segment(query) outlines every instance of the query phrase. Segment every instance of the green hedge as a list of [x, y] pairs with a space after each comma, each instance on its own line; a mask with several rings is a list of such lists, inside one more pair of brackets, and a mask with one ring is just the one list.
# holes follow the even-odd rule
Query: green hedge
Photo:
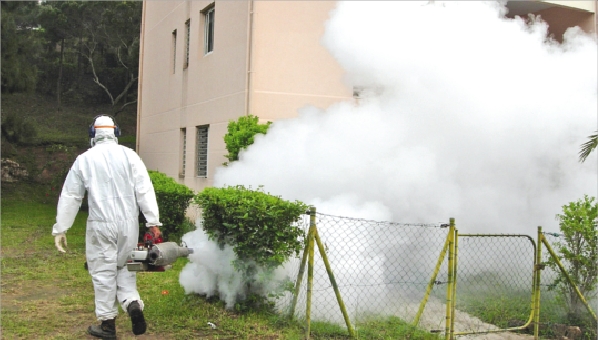
[[290, 202], [264, 192], [261, 187], [256, 190], [239, 185], [222, 188], [208, 187], [195, 196], [195, 202], [202, 208], [203, 222], [203, 228], [210, 238], [215, 241], [222, 247], [227, 244], [232, 246], [238, 258], [234, 266], [248, 277], [253, 275], [256, 269], [254, 265], [247, 265], [254, 263], [258, 266], [272, 269], [281, 265], [293, 254], [298, 255], [304, 244], [304, 230], [295, 224], [309, 207], [300, 201]]
[[[160, 221], [163, 225], [161, 229], [165, 241], [177, 241], [187, 232], [194, 227], [187, 218], [185, 214], [191, 200], [194, 196], [194, 192], [186, 186], [177, 182], [172, 178], [160, 172], [149, 170], [148, 173], [153, 184], [156, 195], [160, 216]], [[146, 230], [145, 223], [145, 219], [141, 213], [140, 220], [142, 223], [140, 231], [140, 238]]]

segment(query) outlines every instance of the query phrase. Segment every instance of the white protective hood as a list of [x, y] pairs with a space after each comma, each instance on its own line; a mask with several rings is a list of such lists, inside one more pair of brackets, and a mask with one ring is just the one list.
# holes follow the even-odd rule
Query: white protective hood
[[114, 132], [114, 128], [116, 127], [115, 123], [111, 117], [105, 116], [100, 116], [94, 121], [95, 134], [94, 138], [92, 138], [90, 142], [92, 147], [96, 144], [105, 141], [112, 141], [119, 142]]

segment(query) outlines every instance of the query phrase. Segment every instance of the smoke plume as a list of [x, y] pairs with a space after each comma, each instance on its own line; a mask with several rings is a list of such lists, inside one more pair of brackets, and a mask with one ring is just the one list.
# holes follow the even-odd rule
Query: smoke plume
[[[257, 136], [253, 145], [240, 154], [240, 160], [217, 170], [214, 186], [237, 185], [264, 186], [265, 191], [288, 200], [300, 200], [327, 214], [406, 223], [445, 223], [454, 216], [460, 231], [470, 233], [521, 233], [534, 235], [538, 225], [551, 232], [559, 232], [556, 217], [562, 206], [587, 194], [597, 196], [597, 160], [595, 151], [584, 163], [577, 162], [580, 147], [597, 128], [597, 42], [577, 28], [568, 29], [562, 45], [547, 37], [547, 24], [539, 18], [527, 25], [522, 18], [505, 18], [506, 8], [497, 3], [470, 1], [425, 2], [405, 1], [349, 1], [340, 3], [331, 13], [321, 42], [345, 69], [347, 86], [362, 89], [362, 99], [337, 103], [324, 110], [308, 105], [300, 110], [297, 117], [274, 122], [266, 135]], [[197, 285], [193, 275], [180, 276], [185, 287]], [[213, 289], [212, 282], [201, 287]]]
[[597, 129], [597, 66], [596, 42], [576, 28], [568, 30], [562, 46], [547, 37], [547, 25], [540, 20], [527, 26], [523, 19], [507, 19], [498, 3], [471, 2], [359, 1], [341, 2], [331, 14], [322, 42], [347, 72], [346, 84], [363, 88], [367, 98], [358, 103], [342, 102], [323, 110], [308, 106], [300, 110], [298, 118], [274, 122], [268, 133], [241, 154], [239, 161], [217, 171], [214, 185], [262, 185], [273, 194], [314, 204], [321, 212], [404, 222], [436, 222], [455, 217], [460, 230], [471, 232], [534, 232], [540, 224], [547, 231], [559, 231], [555, 218], [562, 205], [588, 194], [596, 196], [596, 153], [582, 165], [578, 161], [579, 146]]

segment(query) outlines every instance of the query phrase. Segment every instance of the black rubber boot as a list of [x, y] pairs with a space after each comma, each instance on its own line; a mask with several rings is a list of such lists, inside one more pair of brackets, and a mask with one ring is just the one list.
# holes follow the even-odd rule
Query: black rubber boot
[[132, 325], [132, 330], [135, 335], [145, 334], [147, 327], [143, 312], [138, 302], [136, 301], [132, 301], [127, 308], [127, 311], [131, 319]]
[[110, 320], [105, 320], [99, 325], [95, 325], [89, 326], [87, 331], [90, 335], [101, 338], [105, 340], [112, 340], [117, 338], [116, 335], [115, 318]]

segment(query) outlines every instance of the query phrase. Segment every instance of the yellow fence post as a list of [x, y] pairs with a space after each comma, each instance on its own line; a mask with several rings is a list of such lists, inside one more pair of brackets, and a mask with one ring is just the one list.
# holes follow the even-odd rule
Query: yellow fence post
[[438, 258], [433, 274], [428, 283], [425, 294], [417, 312], [413, 322], [413, 326], [417, 326], [428, 300], [434, 285], [436, 283], [436, 279], [443, 261], [448, 249], [449, 245], [450, 237], [450, 233], [448, 233], [446, 239], [445, 243], [441, 252]]
[[311, 303], [311, 299], [313, 287], [313, 278], [314, 256], [314, 245], [316, 225], [315, 220], [315, 207], [310, 207], [310, 226], [308, 234], [308, 243], [307, 247], [308, 251], [308, 270], [307, 287], [306, 310], [306, 340], [310, 339], [310, 321]]
[[[305, 246], [300, 266], [297, 279], [296, 280], [293, 298], [290, 308], [290, 313], [289, 318], [291, 321], [294, 317], [295, 310], [297, 302], [301, 284], [304, 275], [309, 249], [308, 249], [310, 241], [309, 234], [309, 230], [306, 239]], [[311, 211], [307, 211], [311, 215]]]
[[449, 229], [449, 235], [448, 258], [448, 281], [447, 285], [446, 306], [445, 334], [445, 340], [453, 340], [453, 336], [451, 326], [452, 314], [451, 316], [452, 306], [453, 286], [454, 264], [454, 250], [455, 228], [455, 222], [454, 218], [450, 218]]
[[[454, 238], [454, 253], [453, 268], [454, 266], [453, 273], [453, 293], [451, 303], [452, 301], [451, 308], [451, 339], [455, 338], [454, 337], [455, 331], [454, 327], [455, 317], [456, 298], [457, 288], [457, 279], [458, 271], [457, 267], [458, 261], [458, 240], [459, 236], [458, 231], [455, 227]], [[454, 225], [454, 219], [453, 222]]]
[[314, 236], [315, 240], [322, 258], [332, 286], [333, 286], [339, 307], [343, 315], [349, 333], [352, 338], [355, 337], [354, 331], [352, 326], [345, 306], [343, 301], [337, 284], [334, 275], [332, 271], [324, 248], [318, 234], [317, 229], [315, 229]]
[[305, 339], [308, 340], [310, 337], [311, 311], [311, 304], [313, 288], [314, 251], [314, 244], [317, 244], [320, 253], [322, 257], [331, 283], [335, 292], [340, 309], [344, 317], [350, 337], [355, 338], [354, 330], [352, 326], [333, 273], [324, 248], [317, 231], [316, 222], [316, 211], [315, 207], [310, 207], [308, 212], [310, 216], [310, 225], [306, 239], [305, 247], [297, 279], [295, 285], [293, 298], [290, 310], [290, 319], [293, 319], [295, 308], [297, 303], [299, 292], [305, 269], [305, 265], [307, 261], [308, 271], [306, 301], [306, 328]]
[[540, 297], [541, 270], [543, 269], [541, 253], [541, 246], [543, 237], [542, 232], [542, 228], [540, 225], [538, 228], [538, 236], [537, 249], [535, 269], [535, 289], [536, 295], [535, 295], [534, 318], [534, 339], [538, 340], [539, 336]]
[[531, 299], [530, 309], [531, 311], [530, 316], [528, 320], [521, 328], [526, 328], [533, 323], [534, 323], [536, 311], [536, 301], [539, 301], [539, 281], [537, 284], [537, 273], [538, 257], [537, 255], [539, 250], [538, 249], [541, 245], [538, 244], [531, 241], [534, 246], [534, 260], [532, 274], [532, 283], [531, 292], [532, 290]]

